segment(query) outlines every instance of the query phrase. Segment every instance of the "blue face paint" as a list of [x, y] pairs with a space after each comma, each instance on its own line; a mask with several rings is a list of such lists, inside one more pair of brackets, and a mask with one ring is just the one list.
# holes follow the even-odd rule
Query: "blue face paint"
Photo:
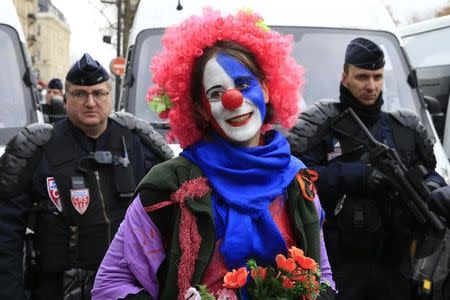
[[252, 101], [258, 108], [260, 112], [261, 116], [261, 120], [264, 120], [266, 112], [266, 105], [264, 101], [264, 94], [261, 86], [258, 80], [253, 73], [252, 73], [239, 61], [235, 58], [226, 54], [220, 53], [217, 56], [217, 61], [229, 76], [233, 79], [236, 88], [240, 90], [244, 97]]

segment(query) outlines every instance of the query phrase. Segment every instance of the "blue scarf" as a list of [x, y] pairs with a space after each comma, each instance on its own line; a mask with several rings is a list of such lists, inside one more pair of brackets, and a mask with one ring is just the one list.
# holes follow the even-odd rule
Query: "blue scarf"
[[283, 238], [275, 223], [269, 210], [269, 206], [276, 196], [282, 195], [298, 171], [306, 166], [301, 161], [291, 155], [289, 145], [284, 137], [278, 131], [270, 131], [264, 137], [265, 145], [254, 147], [236, 147], [217, 134], [213, 134], [211, 139], [201, 141], [185, 149], [180, 155], [190, 160], [200, 168], [207, 178], [213, 190], [212, 202], [216, 227], [216, 239], [222, 239], [220, 250], [229, 269], [244, 266], [249, 258], [253, 258], [261, 265], [274, 263], [275, 256], [280, 253], [287, 253], [287, 247]]

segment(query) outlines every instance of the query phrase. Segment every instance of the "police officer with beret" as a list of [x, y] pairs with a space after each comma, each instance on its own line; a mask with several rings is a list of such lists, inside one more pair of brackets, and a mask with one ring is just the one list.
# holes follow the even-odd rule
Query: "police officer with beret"
[[[443, 178], [435, 172], [436, 161], [433, 151], [433, 143], [428, 137], [425, 129], [413, 113], [403, 110], [387, 113], [380, 110], [383, 104], [384, 58], [383, 50], [370, 40], [360, 37], [351, 41], [347, 47], [341, 80], [339, 102], [332, 100], [320, 100], [302, 113], [298, 122], [288, 135], [293, 153], [319, 174], [317, 183], [318, 193], [327, 216], [327, 220], [324, 225], [325, 240], [338, 292], [337, 299], [353, 299], [357, 300], [374, 299], [415, 299], [415, 283], [400, 272], [402, 257], [407, 255], [412, 237], [416, 230], [421, 231], [416, 221], [400, 200], [389, 178], [376, 168], [365, 146], [358, 142], [350, 135], [343, 135], [333, 129], [334, 123], [346, 108], [352, 108], [367, 128], [377, 140], [397, 150], [403, 163], [409, 168], [421, 165], [425, 168], [425, 183], [431, 190], [445, 185]], [[349, 132], [356, 132], [359, 128], [347, 128]]]
[[42, 106], [42, 112], [43, 110], [45, 120], [49, 123], [53, 123], [60, 120], [64, 118], [66, 114], [64, 106], [63, 95], [63, 85], [62, 81], [58, 78], [54, 78], [49, 81], [46, 89], [45, 102]]
[[[24, 299], [26, 289], [33, 299], [89, 299], [96, 271], [125, 214], [136, 185], [153, 165], [173, 157], [173, 153], [164, 140], [148, 123], [127, 113], [115, 113], [110, 115], [112, 109], [111, 84], [108, 74], [104, 68], [88, 54], [84, 54], [72, 67], [66, 77], [66, 91], [65, 95], [67, 118], [53, 124], [33, 124], [26, 127], [8, 143], [4, 154], [0, 159], [0, 299]], [[23, 275], [23, 255], [25, 251], [25, 270]]]

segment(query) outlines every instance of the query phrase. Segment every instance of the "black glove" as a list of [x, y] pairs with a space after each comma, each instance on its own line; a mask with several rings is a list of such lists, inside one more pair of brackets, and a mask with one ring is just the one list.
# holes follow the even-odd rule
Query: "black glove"
[[367, 190], [369, 193], [382, 194], [386, 194], [386, 193], [394, 190], [395, 191], [394, 187], [394, 183], [378, 169], [370, 165], [368, 165], [367, 172], [367, 179], [366, 184]]
[[447, 221], [447, 226], [449, 226], [450, 222], [450, 186], [446, 186], [437, 189], [430, 193], [429, 208], [433, 211], [439, 216], [444, 217]]
[[124, 298], [119, 299], [119, 300], [123, 299], [124, 300], [146, 300], [153, 299], [144, 289], [137, 294], [129, 294]]
[[326, 288], [320, 292], [320, 294], [317, 299], [318, 300], [334, 300], [335, 298], [335, 292], [330, 286], [326, 286]]

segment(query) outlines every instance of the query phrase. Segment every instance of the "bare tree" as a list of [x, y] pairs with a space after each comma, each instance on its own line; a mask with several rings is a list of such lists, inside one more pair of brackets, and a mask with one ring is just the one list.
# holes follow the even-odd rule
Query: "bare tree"
[[128, 45], [129, 38], [129, 34], [131, 29], [136, 11], [139, 4], [140, 0], [122, 0], [122, 1], [124, 5], [122, 19], [123, 20], [122, 24], [122, 48], [121, 46], [122, 52], [122, 56], [125, 57]]
[[[106, 36], [112, 37], [111, 42], [117, 49], [118, 43], [120, 43], [120, 56], [125, 57], [128, 45], [129, 35], [133, 22], [136, 11], [139, 4], [140, 0], [89, 0], [89, 3], [101, 13], [105, 18], [108, 24], [103, 30]], [[117, 41], [117, 31], [119, 22], [118, 21], [118, 13], [113, 17], [106, 13], [106, 9], [111, 9], [113, 4], [115, 9], [117, 13], [119, 9], [119, 4], [121, 4], [120, 11], [120, 19], [121, 29], [120, 33], [121, 41]]]
[[450, 15], [450, 2], [449, 0], [449, 4], [448, 4], [437, 12], [436, 17], [447, 16], [445, 15]]

